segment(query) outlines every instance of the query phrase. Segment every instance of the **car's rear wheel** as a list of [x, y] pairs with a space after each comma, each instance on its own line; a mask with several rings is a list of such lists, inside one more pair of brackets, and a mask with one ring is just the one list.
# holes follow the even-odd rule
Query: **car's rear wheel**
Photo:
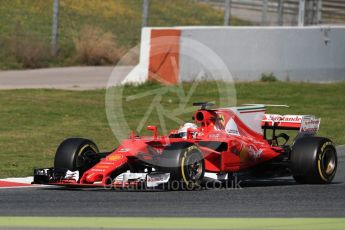
[[304, 137], [297, 140], [294, 144], [292, 148], [291, 157], [291, 168], [293, 176], [297, 183], [310, 183], [314, 184], [331, 183], [336, 173], [337, 167], [337, 155], [335, 147], [329, 139], [320, 137]]
[[73, 171], [79, 170], [82, 173], [94, 165], [100, 158], [96, 155], [99, 151], [96, 145], [93, 141], [87, 139], [81, 138], [70, 138], [63, 141], [59, 146], [56, 152], [54, 162], [54, 168], [60, 168], [67, 169]]
[[159, 160], [159, 168], [163, 171], [170, 173], [169, 190], [194, 190], [200, 186], [204, 177], [205, 169], [205, 164], [202, 153], [200, 151], [196, 146], [190, 143], [174, 143], [165, 149], [162, 155]]
[[304, 176], [301, 176], [293, 175], [294, 180], [299, 184], [303, 184], [307, 183]]

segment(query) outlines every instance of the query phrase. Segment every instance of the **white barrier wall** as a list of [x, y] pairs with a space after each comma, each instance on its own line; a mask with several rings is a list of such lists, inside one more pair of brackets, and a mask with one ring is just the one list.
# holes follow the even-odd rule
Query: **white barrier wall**
[[[322, 27], [184, 27], [162, 28], [147, 28], [143, 29], [143, 33], [140, 68], [152, 71], [150, 64], [152, 61], [152, 45], [155, 44], [149, 34], [154, 30], [157, 38], [157, 31], [162, 30], [166, 31], [170, 29], [175, 31], [179, 29], [180, 33], [178, 48], [179, 46], [178, 61], [178, 81], [191, 81], [205, 68], [209, 70], [208, 63], [212, 66], [212, 60], [208, 52], [201, 52], [199, 47], [193, 50], [193, 46], [201, 44], [208, 48], [223, 61], [235, 80], [259, 80], [262, 73], [269, 73], [271, 72], [281, 80], [304, 81], [313, 81], [317, 82], [330, 81], [345, 80], [345, 26], [324, 26]], [[211, 69], [214, 76], [227, 77], [224, 69], [213, 66]], [[169, 77], [169, 71], [165, 70], [160, 72], [165, 80]], [[136, 81], [138, 73], [132, 73], [131, 79]], [[141, 76], [141, 79], [147, 79], [149, 76]], [[149, 75], [147, 72], [140, 75]], [[206, 62], [200, 61], [200, 57]], [[199, 60], [195, 60], [196, 55]]]
[[[262, 73], [266, 73], [273, 72], [275, 76], [282, 80], [289, 79], [299, 81], [322, 81], [345, 80], [345, 27], [306, 27], [302, 28], [296, 27], [216, 27], [207, 27], [199, 28], [182, 28], [182, 37], [186, 37], [203, 43], [221, 57], [232, 74], [234, 79], [243, 80], [255, 80], [259, 79]], [[199, 67], [189, 64], [189, 58], [180, 57], [180, 76], [194, 76], [197, 71], [199, 71]], [[183, 42], [180, 49], [185, 49]]]

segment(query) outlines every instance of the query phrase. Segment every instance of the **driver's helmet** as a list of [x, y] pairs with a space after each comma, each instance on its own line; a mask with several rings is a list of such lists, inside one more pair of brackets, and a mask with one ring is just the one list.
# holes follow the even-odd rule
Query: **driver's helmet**
[[179, 136], [185, 139], [187, 139], [187, 130], [190, 129], [197, 129], [197, 125], [193, 123], [185, 123], [184, 125], [179, 128], [178, 132]]

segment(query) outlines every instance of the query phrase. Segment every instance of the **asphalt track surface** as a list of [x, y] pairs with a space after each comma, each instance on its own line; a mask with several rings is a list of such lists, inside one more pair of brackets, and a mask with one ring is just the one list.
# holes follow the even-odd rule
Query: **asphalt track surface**
[[42, 69], [22, 70], [0, 71], [0, 89], [34, 89], [38, 88], [53, 89], [78, 90], [85, 90], [102, 89], [106, 88], [110, 75], [116, 81], [111, 83], [117, 84], [121, 82], [124, 76], [126, 76], [133, 68], [133, 66], [117, 66], [116, 68], [113, 66], [90, 66], [88, 67], [66, 67]]
[[0, 216], [83, 216], [142, 217], [234, 217], [345, 217], [345, 146], [338, 148], [338, 168], [336, 177], [333, 183], [329, 185], [296, 185], [292, 178], [288, 178], [241, 183], [242, 189], [215, 189], [198, 191], [114, 191], [94, 189], [88, 190], [72, 189], [68, 190], [55, 187], [0, 189]]

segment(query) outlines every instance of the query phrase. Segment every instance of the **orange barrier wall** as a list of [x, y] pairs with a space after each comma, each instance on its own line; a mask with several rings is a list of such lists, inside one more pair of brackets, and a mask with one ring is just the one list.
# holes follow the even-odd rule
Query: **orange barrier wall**
[[180, 41], [181, 31], [177, 29], [152, 29], [151, 32], [149, 64], [149, 68], [148, 81], [156, 81], [160, 82], [164, 84], [175, 84], [179, 82], [179, 57]]

